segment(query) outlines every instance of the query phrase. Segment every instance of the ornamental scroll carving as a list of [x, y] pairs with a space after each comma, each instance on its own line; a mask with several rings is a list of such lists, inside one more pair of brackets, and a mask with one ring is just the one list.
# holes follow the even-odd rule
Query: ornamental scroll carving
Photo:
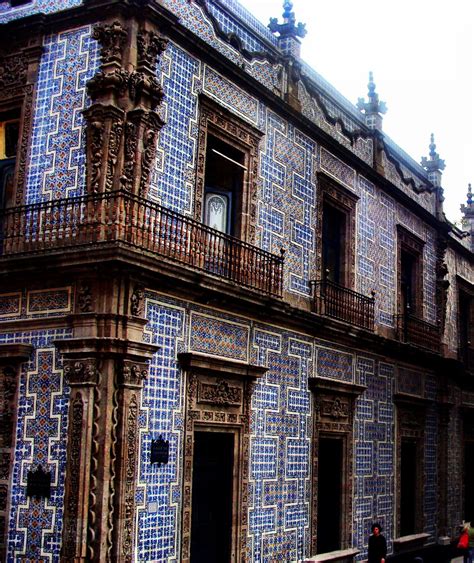
[[92, 292], [90, 287], [88, 283], [82, 281], [78, 287], [77, 296], [77, 305], [81, 313], [87, 313], [92, 311]]
[[78, 497], [78, 493], [80, 485], [80, 473], [83, 417], [84, 404], [80, 393], [77, 392], [71, 404], [71, 414], [68, 447], [68, 487], [66, 495], [66, 500], [67, 514], [70, 516], [65, 520], [63, 536], [63, 555], [66, 557], [74, 557], [77, 540], [77, 521], [79, 501]]
[[139, 405], [137, 395], [133, 394], [130, 400], [128, 411], [126, 437], [127, 458], [125, 470], [125, 496], [124, 501], [125, 505], [124, 522], [124, 532], [122, 546], [122, 554], [126, 560], [131, 560], [133, 550], [134, 528], [135, 504], [135, 485], [138, 461], [137, 456], [138, 432], [137, 422]]
[[27, 79], [28, 65], [28, 59], [25, 54], [16, 53], [6, 56], [0, 58], [0, 99], [9, 98], [18, 93], [19, 88], [21, 90], [26, 83]]
[[199, 386], [198, 395], [198, 403], [208, 403], [225, 406], [226, 405], [233, 405], [238, 406], [242, 404], [242, 389], [235, 386], [231, 386], [225, 379], [220, 379], [214, 384], [201, 382]]

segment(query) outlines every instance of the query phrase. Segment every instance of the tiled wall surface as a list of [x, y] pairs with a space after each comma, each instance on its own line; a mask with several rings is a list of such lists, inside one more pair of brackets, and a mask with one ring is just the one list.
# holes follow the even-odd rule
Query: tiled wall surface
[[[69, 401], [69, 389], [65, 384], [62, 374], [61, 359], [53, 345], [54, 341], [70, 337], [73, 333], [68, 329], [51, 329], [16, 333], [0, 333], [0, 343], [24, 343], [33, 345], [34, 349], [28, 362], [23, 364], [18, 387], [18, 419], [16, 431], [10, 504], [7, 562], [32, 561], [59, 562], [64, 494], [64, 486], [66, 459], [67, 414]], [[27, 472], [40, 466], [47, 472], [51, 472], [51, 495], [49, 499], [38, 499], [26, 496]]]
[[0, 3], [0, 24], [35, 14], [42, 13], [46, 14], [59, 11], [78, 6], [82, 4], [82, 0], [33, 0], [23, 5], [12, 8], [9, 1], [2, 0]]

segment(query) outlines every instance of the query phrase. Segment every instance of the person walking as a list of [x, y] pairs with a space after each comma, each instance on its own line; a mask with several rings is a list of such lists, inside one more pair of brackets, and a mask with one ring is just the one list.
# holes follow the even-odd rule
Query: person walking
[[378, 523], [374, 523], [371, 528], [372, 533], [369, 538], [368, 547], [368, 563], [385, 563], [386, 559], [387, 549], [386, 540], [382, 533], [382, 526]]
[[468, 537], [468, 545], [466, 550], [463, 555], [464, 557], [464, 563], [474, 563], [474, 529], [470, 522], [466, 522], [463, 526], [463, 532], [461, 533], [466, 533]]

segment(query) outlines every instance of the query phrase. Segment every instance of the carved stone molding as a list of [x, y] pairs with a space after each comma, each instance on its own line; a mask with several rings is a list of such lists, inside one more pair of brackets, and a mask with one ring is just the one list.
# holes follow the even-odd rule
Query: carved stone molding
[[309, 389], [313, 392], [314, 415], [313, 437], [313, 455], [311, 529], [311, 552], [317, 552], [318, 506], [318, 463], [320, 438], [333, 437], [343, 441], [344, 458], [342, 464], [343, 477], [345, 485], [341, 508], [343, 523], [341, 530], [341, 548], [348, 548], [351, 544], [351, 529], [349, 523], [352, 518], [352, 493], [353, 471], [352, 459], [353, 455], [353, 428], [355, 400], [366, 388], [365, 386], [319, 377], [313, 377], [308, 380]]
[[203, 208], [207, 138], [211, 134], [236, 148], [244, 153], [246, 170], [244, 176], [243, 186], [245, 187], [241, 203], [240, 223], [237, 227], [239, 237], [251, 244], [255, 243], [257, 216], [258, 149], [262, 133], [225, 109], [220, 107], [211, 100], [202, 95], [200, 99], [200, 106], [199, 132], [194, 216], [198, 221], [202, 221]]

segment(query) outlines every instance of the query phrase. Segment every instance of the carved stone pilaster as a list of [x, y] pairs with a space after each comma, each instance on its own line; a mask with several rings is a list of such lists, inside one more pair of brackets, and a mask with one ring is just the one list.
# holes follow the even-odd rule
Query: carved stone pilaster
[[100, 395], [100, 374], [96, 360], [90, 358], [86, 359], [70, 359], [65, 361], [64, 366], [65, 379], [71, 388], [71, 398], [69, 406], [69, 414], [67, 460], [67, 476], [64, 509], [64, 518], [61, 557], [61, 561], [84, 561], [94, 556], [92, 539], [94, 534], [89, 523], [96, 518], [96, 499], [98, 486], [97, 481], [99, 443]]
[[120, 109], [112, 106], [107, 106], [96, 104], [87, 109], [84, 113], [87, 124], [87, 184], [89, 193], [100, 193], [113, 190], [118, 184], [118, 177], [117, 166], [123, 133], [124, 112]]
[[118, 407], [117, 444], [116, 483], [115, 487], [114, 520], [112, 551], [112, 560], [119, 562], [130, 562], [134, 560], [134, 546], [135, 498], [138, 469], [138, 416], [140, 405], [142, 384], [148, 373], [148, 364], [126, 360], [116, 369], [119, 373], [117, 399]]

